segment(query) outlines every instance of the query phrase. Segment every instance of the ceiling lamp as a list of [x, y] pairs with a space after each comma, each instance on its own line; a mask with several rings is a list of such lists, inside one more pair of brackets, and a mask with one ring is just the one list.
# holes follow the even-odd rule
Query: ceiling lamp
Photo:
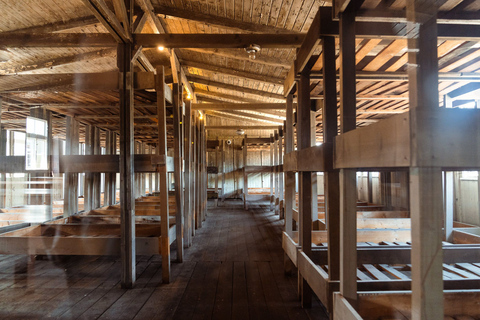
[[240, 129], [236, 131], [236, 134], [239, 135], [243, 135], [245, 133], [243, 129]]
[[256, 52], [257, 54], [261, 49], [261, 47], [259, 45], [255, 44], [251, 44], [245, 48], [245, 50], [248, 54], [249, 55], [249, 59], [254, 60], [255, 60], [256, 56]]

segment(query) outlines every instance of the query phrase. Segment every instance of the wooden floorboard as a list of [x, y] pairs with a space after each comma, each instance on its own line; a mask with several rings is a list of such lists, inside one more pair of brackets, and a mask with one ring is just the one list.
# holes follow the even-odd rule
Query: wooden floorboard
[[[161, 284], [161, 256], [137, 256], [137, 281], [134, 289], [126, 290], [120, 287], [120, 257], [79, 256], [63, 257], [33, 257], [22, 255], [0, 255], [0, 319], [7, 319], [187, 319], [319, 319], [329, 319], [316, 298], [311, 310], [302, 309], [298, 300], [296, 277], [285, 277], [283, 270], [283, 251], [281, 247], [281, 236], [283, 222], [269, 210], [268, 204], [249, 203], [249, 211], [244, 211], [242, 201], [231, 200], [220, 204], [215, 209], [210, 202], [207, 217], [201, 229], [197, 230], [191, 247], [185, 250], [184, 263], [172, 262], [172, 275], [170, 284]], [[172, 256], [176, 257], [175, 246], [172, 246]]]

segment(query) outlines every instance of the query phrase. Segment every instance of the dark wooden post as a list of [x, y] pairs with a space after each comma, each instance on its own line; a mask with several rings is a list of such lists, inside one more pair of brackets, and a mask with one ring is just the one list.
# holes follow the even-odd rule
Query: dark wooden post
[[192, 228], [193, 224], [192, 213], [192, 202], [193, 197], [192, 186], [192, 139], [191, 137], [192, 133], [192, 128], [191, 101], [187, 100], [185, 103], [185, 123], [184, 127], [185, 135], [184, 143], [185, 153], [185, 197], [184, 201], [185, 205], [185, 221], [184, 244], [185, 247], [190, 247], [192, 244]]
[[247, 143], [247, 135], [245, 134], [243, 141], [243, 162], [244, 188], [243, 186], [244, 192], [243, 191], [244, 209], [248, 210], [247, 198], [248, 196], [248, 182], [247, 163], [247, 148], [248, 150]]
[[183, 196], [183, 187], [182, 166], [183, 160], [181, 154], [182, 147], [181, 130], [180, 124], [181, 124], [183, 115], [182, 108], [182, 88], [179, 84], [173, 83], [173, 113], [174, 135], [174, 164], [175, 186], [176, 214], [176, 230], [177, 252], [177, 258], [178, 262], [183, 262], [183, 228], [184, 220], [183, 211], [184, 207]]
[[[167, 167], [166, 165], [159, 168], [160, 207], [161, 225], [161, 240], [162, 270], [162, 283], [170, 283], [170, 253], [169, 230], [169, 212]], [[157, 150], [158, 154], [166, 159], [167, 155], [166, 107], [165, 94], [165, 86], [164, 67], [162, 66], [156, 68], [156, 75], [155, 80], [157, 100], [158, 133], [158, 143]]]
[[118, 45], [117, 56], [118, 68], [122, 75], [119, 93], [120, 101], [120, 186], [121, 220], [121, 249], [122, 271], [122, 287], [129, 288], [133, 288], [135, 281], [135, 210], [134, 187], [134, 114], [133, 68], [132, 57], [133, 45], [129, 43]]
[[[78, 173], [65, 173], [64, 198], [64, 211], [63, 216], [66, 217], [74, 214], [78, 212]], [[65, 155], [79, 155], [79, 133], [78, 122], [70, 116], [67, 116], [66, 121], [66, 142]]]
[[[356, 305], [357, 293], [357, 286], [356, 273], [357, 269], [356, 248], [356, 203], [357, 199], [356, 178], [356, 169], [340, 169], [340, 292], [352, 305]], [[341, 133], [345, 133], [356, 128], [356, 86], [355, 63], [355, 10], [350, 6], [343, 12], [339, 14], [340, 24], [340, 117]]]

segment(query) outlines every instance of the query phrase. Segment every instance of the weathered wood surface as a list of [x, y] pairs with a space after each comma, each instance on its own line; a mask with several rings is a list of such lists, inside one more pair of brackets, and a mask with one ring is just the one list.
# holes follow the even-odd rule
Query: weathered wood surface
[[329, 319], [316, 299], [311, 310], [304, 310], [300, 308], [296, 293], [296, 277], [285, 277], [282, 270], [283, 254], [280, 244], [281, 227], [276, 217], [263, 206], [252, 205], [247, 215], [240, 201], [228, 201], [229, 208], [209, 208], [209, 216], [197, 233], [192, 246], [185, 251], [185, 261], [181, 264], [172, 264], [171, 284], [166, 285], [161, 282], [161, 261], [159, 256], [137, 256], [137, 286], [129, 291], [119, 288], [119, 261], [112, 257], [72, 257], [54, 261], [40, 260], [28, 265], [26, 256], [16, 255], [0, 255], [2, 274], [0, 278], [0, 317], [42, 318], [48, 315], [52, 317], [89, 319], [101, 317], [105, 318], [140, 319], [188, 319], [210, 315], [214, 319], [237, 319], [272, 318], [305, 320], [309, 319], [324, 320]]

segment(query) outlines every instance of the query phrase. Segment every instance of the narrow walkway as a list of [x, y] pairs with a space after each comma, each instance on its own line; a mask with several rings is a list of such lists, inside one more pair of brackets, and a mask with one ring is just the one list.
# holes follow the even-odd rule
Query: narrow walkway
[[208, 218], [194, 238], [193, 246], [185, 251], [184, 263], [172, 265], [172, 283], [161, 285], [161, 257], [139, 257], [137, 264], [137, 281], [135, 289], [125, 290], [120, 288], [120, 262], [118, 258], [106, 257], [58, 257], [30, 262], [27, 256], [0, 256], [0, 319], [38, 319], [49, 318], [72, 319], [284, 319], [328, 319], [318, 301], [314, 301], [312, 310], [301, 309], [297, 296], [297, 277], [285, 277], [283, 273], [283, 251], [281, 247], [281, 236], [282, 222], [265, 206], [253, 204], [248, 212], [243, 210], [241, 201], [228, 201], [218, 208], [209, 208]]

